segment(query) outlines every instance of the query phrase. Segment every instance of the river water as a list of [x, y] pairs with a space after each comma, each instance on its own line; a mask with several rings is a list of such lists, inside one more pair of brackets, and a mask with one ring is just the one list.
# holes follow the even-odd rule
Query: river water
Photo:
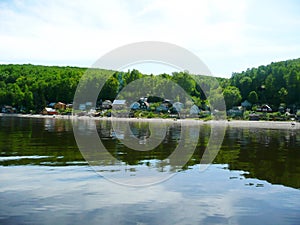
[[[180, 142], [180, 133], [184, 131], [179, 123], [168, 124], [164, 139], [155, 149], [148, 151], [134, 151], [126, 146], [124, 142], [128, 134], [115, 132], [111, 122], [98, 120], [88, 122], [95, 126], [101, 141], [111, 158], [102, 158], [100, 153], [94, 165], [89, 157], [89, 164], [84, 157], [86, 153], [79, 150], [75, 139], [71, 120], [52, 118], [34, 118], [0, 117], [0, 224], [243, 224], [291, 224], [295, 225], [300, 224], [300, 131], [296, 129], [267, 129], [240, 127], [227, 128], [221, 147], [212, 164], [202, 172], [199, 168], [202, 156], [211, 134], [211, 125], [201, 125], [196, 148], [186, 164], [180, 168], [175, 168], [170, 160], [166, 160]], [[155, 126], [145, 122], [133, 122], [129, 124], [130, 130], [142, 146], [150, 135], [155, 131]], [[137, 184], [142, 184], [149, 175], [153, 177], [167, 175], [159, 182], [138, 188], [125, 182], [130, 179]], [[193, 137], [195, 130], [191, 126], [184, 129]]]

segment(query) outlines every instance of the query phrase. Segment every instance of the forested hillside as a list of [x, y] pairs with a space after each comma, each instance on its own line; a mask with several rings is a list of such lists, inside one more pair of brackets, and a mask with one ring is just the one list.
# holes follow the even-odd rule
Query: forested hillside
[[[86, 68], [68, 67], [44, 66], [37, 66], [28, 64], [26, 65], [0, 65], [0, 105], [11, 105], [22, 111], [28, 112], [32, 110], [39, 113], [48, 103], [61, 101], [67, 103], [72, 103], [75, 91], [79, 81], [84, 73], [91, 74], [84, 77], [84, 82], [94, 88], [99, 86], [100, 83], [106, 82], [99, 95], [98, 99], [107, 100], [113, 100], [122, 89], [131, 82], [140, 78], [146, 77], [151, 79], [146, 79], [144, 85], [153, 89], [153, 93], [158, 92], [163, 89], [164, 80], [172, 81], [180, 85], [199, 107], [206, 99], [200, 87], [196, 82], [195, 79], [208, 86], [212, 86], [210, 77], [194, 77], [186, 72], [175, 72], [171, 75], [166, 74], [162, 74], [158, 76], [150, 75], [145, 75], [136, 70], [124, 72], [97, 69], [87, 70]], [[223, 81], [227, 79], [219, 79]], [[217, 87], [214, 83], [213, 85]], [[171, 90], [166, 91], [170, 92]]]
[[[257, 68], [248, 69], [240, 73], [234, 73], [230, 79], [230, 85], [239, 89], [240, 93], [240, 100], [247, 100], [254, 104], [259, 103], [266, 103], [271, 105], [274, 107], [278, 107], [282, 102], [288, 106], [296, 105], [300, 106], [300, 59], [294, 59], [280, 62], [272, 63], [266, 66], [260, 66]], [[232, 87], [226, 87], [229, 89]]]
[[[49, 66], [43, 66], [27, 64], [25, 65], [0, 65], [0, 106], [7, 105], [11, 105], [22, 111], [28, 112], [31, 110], [38, 113], [44, 107], [51, 102], [60, 102], [71, 103], [73, 100], [74, 94], [80, 79], [87, 70], [86, 68]], [[265, 104], [269, 104], [276, 109], [281, 104], [296, 108], [300, 106], [300, 59], [272, 63], [266, 66], [261, 66], [257, 68], [248, 69], [240, 73], [233, 73], [231, 79], [217, 78], [220, 83], [228, 109], [239, 104], [246, 99], [254, 105]], [[190, 75], [187, 71], [183, 72], [176, 72], [171, 75], [165, 74], [157, 76], [141, 74], [138, 70], [123, 72], [104, 70], [97, 70], [105, 77], [109, 77], [98, 98], [112, 100], [116, 97], [120, 90], [132, 81], [146, 76], [154, 79], [161, 78], [173, 81], [181, 86], [192, 98], [196, 105], [200, 106], [211, 101], [216, 101], [216, 99], [207, 99], [195, 79], [205, 86], [205, 83], [210, 83], [208, 86], [212, 87], [211, 80], [204, 77]], [[212, 97], [216, 98], [217, 94]]]
[[47, 66], [25, 65], [0, 65], [0, 105], [10, 105], [14, 106], [18, 109], [24, 108], [25, 111], [34, 110], [40, 111], [48, 102], [54, 102], [58, 101], [71, 102], [79, 80], [85, 70], [84, 68]]

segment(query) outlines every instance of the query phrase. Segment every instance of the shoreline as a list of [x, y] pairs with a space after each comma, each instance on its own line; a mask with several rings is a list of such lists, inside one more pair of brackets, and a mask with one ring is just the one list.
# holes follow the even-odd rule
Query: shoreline
[[162, 119], [164, 118], [127, 118], [105, 117], [99, 117], [79, 116], [81, 117], [70, 115], [54, 115], [28, 114], [12, 114], [0, 113], [0, 118], [8, 117], [23, 118], [49, 119], [53, 119], [76, 120], [85, 120], [106, 121], [110, 120], [115, 121], [146, 122], [155, 122], [162, 123], [160, 122], [171, 123], [181, 123], [184, 125], [203, 125], [207, 124], [208, 125], [225, 126], [235, 128], [244, 128], [248, 127], [251, 128], [274, 129], [285, 129], [300, 130], [300, 122], [294, 121], [257, 121], [235, 120], [229, 120], [231, 121], [223, 120], [222, 121], [212, 120], [207, 121], [196, 119], [177, 119], [177, 120], [170, 118]]

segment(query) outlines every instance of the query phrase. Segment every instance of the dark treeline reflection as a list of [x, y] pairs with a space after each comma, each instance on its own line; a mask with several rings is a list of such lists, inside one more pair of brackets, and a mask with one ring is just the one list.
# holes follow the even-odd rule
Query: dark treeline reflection
[[[215, 164], [225, 164], [224, 167], [230, 170], [242, 170], [245, 177], [257, 178], [275, 184], [280, 184], [296, 188], [300, 188], [300, 131], [292, 129], [283, 130], [251, 128], [232, 128], [227, 128], [224, 140], [221, 148], [217, 156], [214, 161]], [[34, 118], [18, 118], [0, 117], [0, 166], [7, 166], [29, 165], [50, 166], [87, 165], [78, 148], [73, 133], [72, 126], [72, 122], [68, 120], [49, 118], [40, 119]], [[111, 123], [108, 119], [107, 121], [96, 121], [98, 134], [107, 150], [118, 160], [129, 165], [138, 166], [142, 164], [147, 165], [154, 160], [158, 161], [166, 159], [174, 150], [180, 141], [180, 137], [182, 129], [179, 123], [171, 123], [167, 126], [165, 138], [162, 141], [155, 149], [148, 151], [135, 151], [125, 146], [122, 141], [130, 136], [137, 138], [138, 142], [141, 146], [146, 143], [151, 134], [155, 129], [149, 127], [149, 123], [143, 122], [129, 122], [129, 131], [123, 132], [115, 132]], [[192, 166], [199, 164], [203, 153], [207, 145], [210, 135], [211, 130], [209, 125], [201, 125], [198, 144], [192, 157], [183, 169], [188, 169]], [[190, 137], [193, 138], [193, 131], [191, 126], [184, 131], [189, 133]]]
[[292, 187], [300, 188], [300, 131], [291, 129], [284, 130], [249, 128], [228, 128], [222, 148], [215, 160], [215, 163], [227, 163], [230, 170], [243, 170], [250, 173], [243, 176], [266, 180], [273, 184], [281, 184]]

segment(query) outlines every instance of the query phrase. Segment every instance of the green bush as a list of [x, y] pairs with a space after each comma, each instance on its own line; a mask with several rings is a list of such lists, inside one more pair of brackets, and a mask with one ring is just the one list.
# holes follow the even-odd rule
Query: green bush
[[111, 116], [111, 109], [108, 109], [110, 110], [106, 110], [104, 113], [104, 116], [109, 117]]
[[250, 116], [250, 111], [245, 111], [243, 117], [244, 120], [249, 120]]
[[155, 116], [153, 112], [148, 112], [147, 118], [154, 118]]
[[199, 114], [199, 118], [205, 118], [210, 116], [211, 114], [211, 112], [209, 111], [200, 111]]
[[212, 116], [210, 115], [209, 115], [205, 117], [204, 116], [203, 121], [207, 121], [212, 120]]

